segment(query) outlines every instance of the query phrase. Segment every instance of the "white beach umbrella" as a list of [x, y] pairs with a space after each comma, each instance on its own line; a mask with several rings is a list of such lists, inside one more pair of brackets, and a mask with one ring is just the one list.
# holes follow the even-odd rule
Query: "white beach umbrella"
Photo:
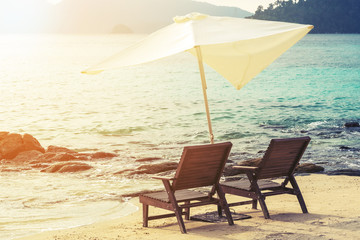
[[142, 40], [121, 51], [117, 54], [98, 64], [82, 72], [88, 74], [95, 74], [104, 70], [117, 68], [139, 64], [152, 61], [185, 51], [187, 51], [197, 57], [200, 71], [206, 110], [211, 143], [213, 143], [213, 135], [206, 91], [206, 83], [203, 62], [211, 67], [229, 81], [236, 89], [240, 89], [259, 73], [263, 70], [282, 54], [308, 33], [314, 26], [308, 25], [280, 22], [226, 17], [218, 17], [210, 16], [198, 13], [192, 13], [185, 16], [174, 18], [174, 23], [151, 34]]

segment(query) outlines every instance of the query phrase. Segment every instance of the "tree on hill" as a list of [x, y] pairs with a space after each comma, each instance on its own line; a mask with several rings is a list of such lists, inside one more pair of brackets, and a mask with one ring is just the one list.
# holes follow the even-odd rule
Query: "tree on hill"
[[126, 34], [133, 33], [133, 32], [130, 28], [125, 25], [121, 24], [117, 24], [119, 25], [114, 26], [112, 30], [112, 33], [117, 34]]
[[254, 15], [248, 18], [267, 20], [281, 21], [308, 24], [314, 25], [315, 28], [310, 33], [360, 33], [360, 0], [277, 0], [272, 4], [270, 4], [266, 10], [261, 6], [258, 7]]

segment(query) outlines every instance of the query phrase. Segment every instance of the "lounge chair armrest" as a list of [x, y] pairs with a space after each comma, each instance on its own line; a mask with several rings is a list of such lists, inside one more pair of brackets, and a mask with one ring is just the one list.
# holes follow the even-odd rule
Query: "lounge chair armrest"
[[174, 177], [164, 176], [153, 175], [152, 178], [162, 180], [168, 180], [168, 181], [176, 179]]
[[240, 170], [240, 172], [246, 173], [248, 172], [252, 173], [256, 172], [259, 168], [258, 167], [246, 166], [233, 166], [233, 168]]

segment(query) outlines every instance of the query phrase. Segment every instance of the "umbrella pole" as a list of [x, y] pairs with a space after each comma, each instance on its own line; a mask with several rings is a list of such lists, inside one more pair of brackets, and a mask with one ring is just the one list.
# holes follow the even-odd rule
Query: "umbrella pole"
[[214, 136], [213, 134], [211, 121], [209, 107], [208, 105], [207, 92], [206, 90], [207, 88], [204, 70], [200, 46], [196, 46], [195, 49], [196, 49], [198, 62], [200, 73], [202, 85], [204, 100], [207, 117], [209, 131], [210, 141], [212, 145], [214, 142]]

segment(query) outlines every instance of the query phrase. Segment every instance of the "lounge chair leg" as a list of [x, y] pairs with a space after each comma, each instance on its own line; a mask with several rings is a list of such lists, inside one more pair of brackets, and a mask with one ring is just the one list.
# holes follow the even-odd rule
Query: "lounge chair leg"
[[264, 197], [261, 195], [258, 200], [263, 212], [264, 217], [265, 219], [269, 219], [270, 217], [265, 201]]
[[[188, 220], [190, 219], [190, 208], [185, 208], [185, 219]], [[190, 204], [190, 201], [187, 201], [184, 203], [189, 204]]]
[[222, 208], [220, 204], [218, 204], [217, 207], [218, 215], [220, 219], [222, 216]]
[[186, 233], [186, 230], [184, 222], [182, 218], [181, 210], [178, 206], [178, 209], [175, 209], [175, 213], [180, 229], [180, 230], [182, 233]]
[[265, 198], [261, 192], [261, 191], [257, 183], [257, 181], [252, 180], [252, 185], [258, 198], [257, 200], [258, 200], [263, 212], [264, 216], [265, 219], [269, 219], [270, 217], [265, 201]]
[[252, 209], [257, 209], [257, 201], [258, 200], [254, 199], [252, 201]]
[[[265, 203], [265, 198], [263, 194], [262, 194], [256, 179], [255, 180], [253, 174], [247, 173], [247, 175], [251, 183], [251, 186], [254, 190], [257, 197], [257, 201], [259, 201], [259, 203], [262, 209], [264, 216], [265, 219], [269, 219], [270, 217], [267, 207]], [[254, 199], [252, 200], [254, 201]], [[252, 203], [254, 204], [254, 202]]]
[[143, 204], [143, 227], [148, 227], [148, 212], [149, 206], [147, 204]]
[[228, 205], [226, 200], [225, 195], [220, 186], [218, 185], [216, 185], [216, 189], [218, 196], [220, 200], [220, 204], [222, 209], [224, 209], [225, 214], [227, 218], [228, 224], [230, 225], [234, 225], [233, 219]]
[[292, 176], [291, 175], [290, 179], [289, 179], [292, 186], [295, 191], [297, 198], [301, 207], [303, 213], [308, 213], [308, 211], [304, 200], [298, 185], [294, 177]]
[[169, 180], [166, 180], [164, 179], [162, 180], [165, 188], [168, 194], [168, 196], [173, 208], [173, 210], [177, 219], [180, 229], [182, 233], [186, 233], [186, 230], [184, 222], [182, 216], [182, 210], [178, 205], [175, 197], [174, 192], [171, 187]]
[[303, 213], [308, 213], [308, 211], [303, 198], [301, 193], [300, 191], [297, 195], [297, 197], [301, 207]]

